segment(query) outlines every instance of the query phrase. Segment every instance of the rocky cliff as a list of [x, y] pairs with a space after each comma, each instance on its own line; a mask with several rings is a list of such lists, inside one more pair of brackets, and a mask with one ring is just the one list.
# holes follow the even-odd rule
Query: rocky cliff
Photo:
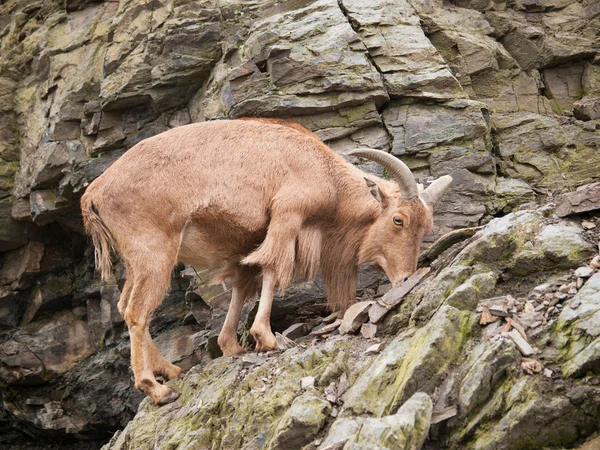
[[[433, 269], [378, 325], [379, 354], [366, 356], [362, 350], [374, 343], [362, 337], [301, 338], [299, 345], [280, 355], [236, 360], [218, 359], [216, 340], [228, 291], [204, 286], [208, 275], [181, 268], [174, 272], [172, 288], [150, 328], [163, 354], [191, 372], [176, 386], [185, 393], [176, 405], [157, 409], [143, 402], [136, 420], [110, 444], [116, 448], [168, 447], [215, 448], [312, 446], [366, 448], [374, 443], [391, 448], [418, 448], [425, 441], [430, 448], [534, 448], [575, 445], [598, 428], [598, 275], [574, 276], [570, 270], [587, 265], [598, 250], [595, 230], [600, 193], [593, 184], [565, 197], [556, 196], [600, 179], [600, 132], [596, 128], [600, 113], [600, 4], [591, 0], [436, 0], [312, 1], [160, 0], [141, 2], [99, 2], [87, 0], [8, 0], [0, 3], [0, 443], [11, 447], [30, 438], [95, 447], [131, 421], [142, 399], [134, 390], [129, 369], [127, 328], [115, 307], [124, 274], [119, 266], [111, 283], [101, 283], [93, 267], [92, 247], [82, 232], [77, 202], [86, 186], [124, 152], [144, 138], [190, 122], [242, 116], [290, 117], [304, 124], [338, 152], [363, 145], [388, 151], [404, 160], [421, 180], [450, 173], [455, 183], [436, 212], [436, 228], [427, 243], [450, 231], [487, 225], [484, 230], [458, 231], [434, 245], [421, 261]], [[315, 325], [326, 315], [320, 283], [297, 286], [282, 298], [272, 318], [277, 331], [299, 322]], [[480, 328], [481, 314], [506, 306], [534, 350], [526, 374], [509, 323], [505, 332], [485, 339], [500, 320]], [[361, 276], [361, 299], [372, 301], [385, 291], [385, 281], [368, 271]], [[509, 294], [514, 301], [497, 305], [480, 301]], [[430, 426], [443, 410], [454, 407], [457, 414]], [[301, 378], [314, 377], [314, 385], [302, 387]], [[379, 167], [354, 161], [375, 172]]]

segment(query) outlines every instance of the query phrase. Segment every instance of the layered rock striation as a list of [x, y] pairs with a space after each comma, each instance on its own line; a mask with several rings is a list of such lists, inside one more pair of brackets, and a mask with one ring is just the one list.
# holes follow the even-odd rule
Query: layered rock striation
[[[118, 264], [114, 280], [102, 284], [93, 267], [93, 250], [82, 229], [78, 202], [87, 185], [137, 142], [168, 129], [198, 121], [249, 116], [285, 117], [300, 121], [339, 153], [362, 145], [387, 151], [405, 161], [421, 181], [451, 173], [455, 183], [436, 211], [436, 226], [428, 242], [451, 230], [484, 225], [494, 219], [600, 179], [600, 135], [596, 121], [600, 119], [600, 7], [592, 0], [465, 0], [443, 1], [271, 0], [158, 0], [149, 2], [43, 1], [7, 0], [0, 5], [0, 425], [0, 445], [12, 445], [28, 437], [105, 442], [132, 419], [142, 398], [134, 391], [129, 366], [127, 329], [116, 308], [125, 272]], [[514, 373], [514, 348], [480, 340], [472, 316], [480, 299], [497, 294], [524, 294], [536, 283], [586, 262], [598, 237], [566, 219], [552, 224], [552, 212], [533, 211], [492, 222], [474, 241], [475, 248], [440, 272], [435, 270], [380, 327], [387, 345], [380, 356], [351, 358], [344, 369], [353, 385], [338, 403], [323, 400], [323, 391], [299, 392], [293, 374], [281, 376], [290, 386], [289, 402], [251, 418], [252, 432], [236, 431], [223, 397], [214, 397], [208, 428], [197, 433], [234, 447], [251, 438], [270, 446], [289, 446], [300, 434], [334, 445], [333, 430], [351, 446], [368, 446], [371, 438], [394, 448], [418, 448], [429, 426], [431, 403], [421, 392], [437, 401], [434, 387], [457, 366], [454, 391], [466, 371], [487, 378], [460, 400], [459, 419], [431, 429], [445, 445], [471, 445], [478, 449], [506, 435], [503, 448], [523, 448], [527, 426], [546, 410], [544, 424], [555, 428], [543, 445], [570, 445], [594, 430], [597, 334], [583, 310], [593, 314], [595, 277], [579, 292], [582, 309], [562, 310], [554, 328], [541, 334], [561, 348], [549, 361], [563, 372], [559, 388]], [[225, 385], [252, 392], [251, 372], [275, 369], [285, 360], [320, 377], [319, 365], [302, 366], [304, 352], [321, 352], [334, 359], [347, 343], [343, 340], [291, 352], [250, 370], [243, 362], [220, 361], [216, 338], [229, 295], [225, 288], [204, 286], [209, 274], [177, 268], [171, 290], [153, 322], [152, 332], [164, 355], [193, 373], [199, 390], [213, 371]], [[274, 310], [273, 325], [280, 332], [291, 324], [326, 315], [320, 283], [293, 287]], [[567, 197], [558, 215], [593, 214], [597, 201], [593, 184]], [[483, 364], [496, 364], [504, 379], [485, 373], [454, 350], [474, 346]], [[371, 299], [381, 283], [380, 276], [367, 272], [361, 275], [361, 295]], [[402, 409], [404, 420], [421, 433], [401, 442], [385, 436], [407, 429], [393, 418]], [[180, 411], [148, 413], [169, 425], [189, 405], [182, 402]], [[372, 363], [384, 381], [362, 380], [359, 375]], [[202, 397], [187, 376], [183, 402]], [[384, 406], [366, 394], [391, 390]], [[519, 293], [508, 288], [521, 277], [530, 278]], [[411, 355], [402, 356], [408, 339], [415, 339]], [[230, 431], [216, 435], [218, 416]], [[353, 160], [367, 170], [381, 171], [375, 164]], [[481, 393], [481, 383], [493, 386], [493, 391]], [[247, 420], [248, 405], [235, 420]], [[252, 305], [247, 305], [244, 318], [252, 317]], [[332, 424], [332, 410], [342, 415]], [[262, 428], [268, 417], [273, 429]], [[306, 408], [319, 413], [307, 418]]]

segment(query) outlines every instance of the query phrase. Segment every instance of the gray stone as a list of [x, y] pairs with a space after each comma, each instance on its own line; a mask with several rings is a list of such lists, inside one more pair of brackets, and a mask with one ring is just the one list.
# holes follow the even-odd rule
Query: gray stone
[[343, 396], [345, 408], [357, 414], [369, 413], [379, 415], [394, 412], [409, 397], [418, 390], [425, 390], [437, 381], [447, 367], [456, 356], [462, 344], [460, 330], [460, 311], [449, 306], [442, 306], [426, 327], [420, 329], [412, 335], [410, 330], [401, 334], [391, 342]]
[[361, 328], [360, 332], [362, 336], [368, 339], [371, 339], [375, 337], [377, 333], [377, 329], [378, 329], [377, 325], [370, 323], [364, 323], [361, 327]]
[[485, 135], [487, 127], [481, 111], [481, 105], [475, 102], [455, 103], [450, 102], [444, 105], [430, 105], [414, 104], [406, 105], [391, 103], [384, 112], [384, 120], [394, 139], [392, 151], [395, 155], [411, 154], [438, 146], [449, 145], [456, 141], [469, 141]]
[[18, 325], [20, 319], [21, 299], [18, 291], [13, 291], [0, 286], [0, 325], [4, 327], [14, 327]]
[[[6, 198], [4, 199], [0, 199], [0, 252], [12, 250], [22, 246], [27, 243], [27, 227], [24, 223], [18, 222], [11, 217], [11, 211], [12, 207], [10, 198]], [[30, 212], [28, 208], [26, 212]]]
[[[392, 2], [388, 0], [379, 0], [368, 6], [357, 0], [344, 0], [342, 5], [351, 21], [358, 26], [358, 32], [378, 70], [382, 72], [386, 87], [392, 97], [415, 97], [445, 99], [465, 96], [463, 90], [437, 50], [431, 43], [419, 25], [419, 18], [409, 2]], [[400, 45], [401, 42], [410, 42], [410, 45]]]
[[66, 306], [70, 305], [70, 296], [73, 291], [73, 284], [74, 282], [72, 274], [64, 274], [60, 275], [51, 275], [44, 278], [42, 283], [34, 288], [29, 302], [23, 316], [22, 323], [27, 324], [40, 315], [46, 313], [56, 310], [61, 310]]
[[574, 103], [574, 115], [579, 119], [587, 121], [600, 119], [600, 97], [596, 97], [592, 98], [587, 97]]
[[0, 345], [0, 379], [9, 384], [23, 385], [44, 384], [46, 377], [65, 373], [74, 368], [78, 363], [92, 354], [95, 349], [89, 339], [87, 323], [76, 318], [71, 312], [66, 311], [50, 318], [32, 323], [20, 331], [18, 336], [13, 339], [6, 341]]
[[[474, 310], [479, 300], [490, 297], [493, 293], [499, 276], [493, 272], [482, 273], [474, 274], [452, 292], [446, 299], [445, 303], [461, 310]], [[490, 312], [494, 313], [490, 307]]]
[[528, 343], [516, 329], [514, 329], [507, 333], [508, 337], [512, 339], [516, 346], [523, 356], [529, 356], [534, 355], [535, 351], [532, 346]]
[[40, 264], [43, 257], [45, 248], [44, 243], [32, 241], [25, 246], [19, 249], [9, 252], [5, 254], [6, 262], [0, 269], [0, 285], [7, 285], [16, 282], [22, 286], [28, 280], [22, 280], [23, 277], [28, 277], [40, 271]]
[[556, 266], [565, 268], [575, 266], [579, 262], [586, 259], [594, 253], [594, 246], [587, 241], [583, 236], [583, 230], [578, 226], [563, 224], [547, 225], [538, 235], [536, 243], [547, 258], [549, 258]]
[[594, 272], [593, 268], [586, 266], [585, 266], [577, 268], [574, 273], [576, 277], [583, 278], [587, 278], [591, 277]]
[[421, 268], [414, 273], [404, 282], [399, 286], [391, 289], [373, 304], [368, 311], [370, 323], [377, 324], [390, 310], [400, 304], [404, 298], [421, 280], [431, 270], [428, 268]]
[[559, 196], [556, 201], [557, 205], [556, 212], [559, 217], [564, 217], [572, 214], [576, 214], [600, 209], [600, 183], [595, 183], [578, 187], [576, 191]]
[[[535, 386], [520, 379], [515, 389], [511, 389], [507, 401], [507, 407], [501, 420], [492, 427], [477, 435], [471, 442], [472, 449], [483, 450], [495, 444], [498, 449], [507, 450], [512, 448], [527, 440], [539, 448], [548, 447], [550, 442], [555, 442], [560, 439], [572, 441], [581, 429], [588, 430], [594, 428], [588, 416], [581, 413], [577, 406], [573, 405], [567, 396], [556, 396], [552, 398], [546, 398], [542, 396], [527, 396], [534, 391]], [[532, 432], [531, 423], [544, 424], [544, 432]], [[591, 399], [598, 394], [592, 390], [588, 389], [586, 393]]]
[[331, 411], [331, 407], [329, 402], [310, 394], [305, 394], [296, 398], [288, 411], [279, 422], [273, 436], [268, 448], [279, 449], [299, 448], [313, 440], [316, 435], [325, 424], [325, 420]]
[[[494, 115], [493, 123], [497, 133], [497, 146], [500, 156], [499, 167], [506, 177], [521, 179], [533, 187], [555, 190], [573, 189], [578, 186], [596, 181], [592, 168], [597, 162], [598, 154], [593, 150], [595, 133], [584, 131], [572, 121], [564, 121], [538, 114], [516, 113]], [[579, 144], [576, 156], [569, 150]], [[558, 165], [555, 161], [562, 161]]]
[[571, 304], [578, 304], [577, 308], [564, 308], [559, 317], [557, 325], [561, 332], [560, 336], [562, 345], [565, 350], [566, 361], [561, 368], [564, 376], [580, 376], [599, 367], [600, 361], [600, 273], [595, 273], [572, 299]]
[[355, 450], [368, 448], [417, 450], [421, 448], [428, 434], [432, 411], [432, 401], [426, 393], [417, 392], [399, 408], [396, 414], [377, 418], [342, 418], [334, 422], [327, 436], [318, 449], [333, 448], [337, 444], [347, 449]]
[[480, 343], [472, 350], [466, 364], [468, 369], [461, 383], [459, 391], [459, 396], [460, 414], [464, 416], [469, 414], [479, 406], [486, 402], [491, 396], [497, 384], [503, 380], [509, 373], [509, 368], [517, 363], [517, 357], [511, 345], [505, 340], [488, 340]]
[[367, 321], [369, 317], [369, 309], [371, 308], [372, 302], [357, 302], [348, 308], [345, 313], [339, 328], [340, 334], [355, 333], [361, 326], [361, 325]]
[[369, 102], [380, 104], [389, 98], [379, 74], [365, 54], [365, 48], [341, 11], [337, 3], [329, 0], [321, 0], [294, 10], [281, 12], [254, 22], [243, 47], [239, 51], [226, 56], [217, 66], [218, 75], [207, 91], [209, 99], [204, 108], [204, 114], [209, 117], [217, 117], [225, 113], [235, 117], [250, 115], [277, 114], [284, 111], [290, 115], [313, 114]]
[[495, 191], [496, 197], [492, 203], [494, 205], [494, 209], [504, 212], [509, 212], [517, 205], [533, 201], [535, 200], [535, 196], [534, 192], [531, 188], [525, 181], [517, 179], [498, 177], [496, 181]]
[[289, 339], [293, 340], [304, 336], [307, 334], [306, 325], [305, 323], [297, 323], [292, 325], [282, 332], [282, 335]]
[[313, 377], [305, 377], [300, 380], [302, 389], [305, 390], [309, 388], [314, 386], [315, 382], [315, 378]]

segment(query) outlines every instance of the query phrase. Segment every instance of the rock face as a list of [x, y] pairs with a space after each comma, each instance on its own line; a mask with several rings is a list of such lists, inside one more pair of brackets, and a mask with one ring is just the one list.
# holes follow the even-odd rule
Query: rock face
[[[589, 277], [576, 294], [561, 294], [576, 268], [598, 250], [588, 242], [599, 237], [595, 234], [585, 234], [580, 227], [544, 217], [544, 210], [528, 210], [495, 219], [469, 239], [454, 244], [432, 264], [432, 271], [383, 322], [386, 332], [379, 340], [383, 349], [378, 355], [365, 350], [373, 341], [348, 334], [297, 339], [298, 345], [282, 353], [259, 358], [219, 358], [202, 367], [197, 365], [183, 379], [170, 384], [183, 395], [174, 403], [158, 409], [147, 399], [142, 402], [135, 418], [103, 448], [110, 450], [167, 448], [283, 448], [328, 449], [332, 448], [433, 449], [516, 449], [573, 446], [600, 427], [600, 389], [597, 385], [600, 363], [598, 315], [600, 310], [600, 272]], [[512, 293], [504, 321], [481, 326], [477, 304], [489, 304]], [[549, 228], [560, 229], [566, 247], [546, 246]], [[521, 363], [533, 361], [539, 370], [525, 373]], [[539, 264], [544, 259], [556, 258], [553, 265]], [[522, 266], [525, 253], [533, 262]], [[531, 354], [525, 352], [523, 346], [531, 347]], [[540, 279], [549, 281], [539, 286]]]
[[[349, 448], [420, 448], [429, 426], [432, 398], [434, 412], [458, 404], [458, 415], [428, 430], [438, 445], [489, 448], [490, 441], [509, 448], [572, 444], [593, 431], [596, 404], [597, 334], [587, 314], [593, 315], [596, 278], [569, 281], [564, 300], [542, 299], [543, 314], [554, 308], [535, 339], [558, 381], [514, 374], [518, 362], [510, 345], [481, 339], [473, 314], [482, 299], [511, 292], [518, 298], [538, 284], [577, 268], [597, 251], [596, 229], [581, 230], [578, 213], [593, 221], [598, 207], [600, 59], [597, 53], [600, 21], [598, 5], [586, 0], [496, 2], [487, 0], [424, 1], [358, 0], [274, 1], [157, 0], [153, 2], [35, 1], [8, 0], [0, 5], [0, 386], [0, 446], [20, 444], [29, 435], [56, 440], [92, 440], [97, 447], [132, 419], [142, 398], [132, 389], [127, 331], [116, 307], [125, 275], [121, 264], [110, 283], [101, 283], [93, 268], [93, 249], [83, 233], [78, 203], [87, 185], [137, 142], [168, 129], [198, 121], [247, 116], [285, 117], [300, 121], [338, 152], [362, 146], [386, 150], [406, 162], [421, 182], [450, 173], [454, 184], [437, 209], [429, 244], [448, 231], [461, 229], [426, 258], [433, 271], [376, 326], [383, 347], [379, 354], [348, 359], [350, 347], [360, 348], [360, 338], [350, 336], [289, 351], [258, 366], [220, 360], [216, 339], [229, 298], [228, 288], [205, 286], [210, 274], [180, 267], [174, 272], [171, 291], [156, 315], [151, 330], [163, 354], [186, 369], [197, 366], [179, 386], [187, 392], [176, 406], [157, 411], [144, 402], [134, 424], [143, 428], [133, 441], [131, 428], [113, 441], [112, 446], [165, 445], [189, 439], [221, 442], [224, 447], [285, 447], [343, 445]], [[308, 330], [317, 316], [327, 316], [321, 283], [296, 285], [274, 306], [273, 327], [280, 332], [299, 322]], [[284, 360], [298, 369], [271, 374], [286, 401], [259, 406], [262, 373], [283, 367]], [[371, 302], [382, 288], [380, 276], [367, 271], [361, 275], [360, 301]], [[574, 220], [552, 220], [552, 210], [535, 210], [530, 204], [556, 198], [556, 215]], [[324, 391], [344, 373], [349, 385], [332, 400]], [[315, 390], [301, 392], [294, 377], [316, 376]], [[247, 339], [247, 323], [255, 312], [249, 303], [239, 335]], [[532, 437], [527, 428], [542, 423], [552, 432]], [[380, 174], [379, 166], [353, 159], [360, 167]], [[557, 354], [542, 349], [548, 341], [561, 346]], [[185, 417], [194, 407], [206, 423]], [[230, 402], [241, 402], [234, 421]], [[324, 358], [323, 367], [302, 358]], [[554, 330], [543, 328], [558, 316]], [[529, 204], [530, 211], [509, 214]], [[467, 362], [464, 350], [475, 349]], [[492, 222], [473, 237], [476, 228]]]

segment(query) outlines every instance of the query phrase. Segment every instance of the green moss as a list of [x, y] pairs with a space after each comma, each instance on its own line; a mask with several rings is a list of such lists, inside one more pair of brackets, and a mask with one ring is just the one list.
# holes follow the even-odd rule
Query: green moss
[[18, 161], [7, 162], [0, 159], [0, 190], [6, 191], [10, 191], [14, 185], [14, 181], [15, 175], [18, 169], [19, 165]]
[[404, 401], [417, 390], [423, 389], [427, 391], [429, 385], [434, 384], [458, 355], [463, 343], [461, 332], [463, 325], [463, 318], [459, 311], [451, 307], [443, 306], [434, 317], [428, 325], [418, 330], [412, 338], [407, 352], [401, 359], [392, 384], [393, 397], [384, 409], [383, 414], [393, 414]]
[[472, 324], [473, 318], [471, 314], [463, 311], [461, 314], [459, 332], [460, 346], [456, 350], [458, 353], [462, 347], [467, 341], [471, 333], [472, 328]]

